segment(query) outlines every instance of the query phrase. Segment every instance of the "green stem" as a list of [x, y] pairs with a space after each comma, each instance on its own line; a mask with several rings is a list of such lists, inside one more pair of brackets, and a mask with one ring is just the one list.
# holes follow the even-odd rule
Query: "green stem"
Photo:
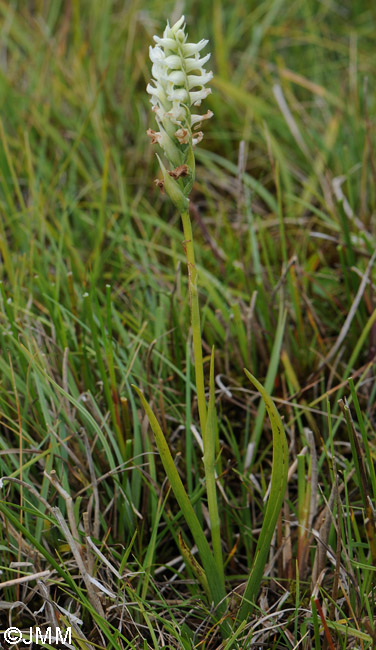
[[188, 210], [181, 213], [184, 233], [184, 248], [187, 260], [188, 272], [188, 279], [190, 299], [192, 332], [193, 336], [194, 358], [196, 385], [200, 423], [202, 435], [204, 435], [206, 427], [207, 414], [204, 379], [202, 350], [201, 333], [199, 304], [197, 288], [198, 274], [195, 262], [192, 228]]
[[198, 280], [198, 273], [195, 263], [192, 228], [188, 210], [181, 213], [185, 238], [184, 245], [187, 261], [193, 340], [197, 396], [200, 422], [204, 451], [203, 456], [210, 523], [214, 557], [216, 562], [221, 588], [225, 592], [225, 583], [220, 528], [220, 521], [218, 509], [215, 470], [215, 404], [214, 381], [214, 349], [212, 353], [210, 368], [210, 388], [209, 409], [207, 410], [205, 395], [202, 348], [199, 303], [197, 290]]

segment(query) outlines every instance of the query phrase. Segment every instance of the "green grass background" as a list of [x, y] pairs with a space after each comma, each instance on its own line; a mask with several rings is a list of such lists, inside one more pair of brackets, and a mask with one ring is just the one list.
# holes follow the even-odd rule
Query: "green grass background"
[[[271, 392], [284, 419], [289, 445], [290, 480], [272, 549], [270, 569], [252, 615], [241, 629], [233, 623], [240, 649], [257, 642], [271, 648], [360, 647], [373, 648], [374, 583], [375, 423], [375, 195], [375, 7], [367, 0], [343, 3], [294, 0], [186, 2], [87, 0], [0, 1], [0, 476], [11, 478], [2, 485], [0, 548], [3, 581], [3, 602], [19, 604], [12, 611], [12, 624], [24, 627], [54, 619], [69, 624], [68, 610], [80, 618], [73, 647], [158, 648], [227, 648], [205, 597], [205, 582], [183, 554], [193, 544], [165, 478], [148, 423], [131, 383], [140, 387], [155, 410], [202, 527], [207, 526], [200, 447], [194, 434], [198, 423], [189, 329], [190, 319], [182, 229], [174, 207], [153, 183], [159, 169], [145, 130], [156, 127], [145, 89], [151, 74], [147, 47], [166, 24], [185, 14], [191, 42], [208, 37], [214, 77], [205, 107], [215, 113], [196, 152], [197, 174], [191, 202], [202, 311], [205, 370], [208, 380], [211, 345], [215, 346], [216, 404], [218, 416], [218, 479], [228, 594], [246, 581], [262, 521], [271, 469], [272, 435], [264, 409], [242, 370], [246, 366]], [[18, 581], [23, 575], [50, 569], [43, 583]], [[326, 636], [312, 595], [319, 598], [330, 630]], [[78, 557], [100, 586], [84, 580]], [[233, 594], [227, 620], [236, 620], [237, 596]], [[0, 606], [2, 630], [9, 623], [9, 610]], [[58, 507], [73, 537], [68, 540], [57, 511]]]

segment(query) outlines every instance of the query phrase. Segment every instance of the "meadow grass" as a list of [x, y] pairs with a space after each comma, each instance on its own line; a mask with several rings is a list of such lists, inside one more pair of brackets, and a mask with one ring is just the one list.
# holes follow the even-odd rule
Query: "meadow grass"
[[[105, 0], [0, 1], [0, 464], [1, 490], [0, 511], [1, 629], [72, 625], [73, 648], [189, 649], [280, 648], [309, 650], [375, 647], [375, 400], [376, 311], [375, 304], [375, 54], [373, 44], [376, 13], [370, 2], [337, 4], [308, 0], [250, 2], [172, 3]], [[136, 385], [153, 411], [201, 534], [202, 545], [210, 550], [212, 541], [190, 331], [190, 312], [182, 227], [177, 211], [152, 182], [160, 171], [145, 131], [154, 124], [145, 88], [151, 77], [148, 49], [152, 36], [185, 13], [191, 39], [210, 38], [212, 93], [204, 103], [215, 113], [196, 152], [196, 179], [190, 202], [198, 273], [205, 379], [213, 433], [224, 589], [222, 603], [213, 608], [209, 579], [181, 504], [174, 496]], [[275, 433], [263, 400], [244, 372], [245, 367], [258, 379], [277, 407], [288, 441], [288, 482], [269, 546], [259, 541], [271, 487]], [[266, 554], [260, 585], [247, 591], [251, 569], [259, 551]]]

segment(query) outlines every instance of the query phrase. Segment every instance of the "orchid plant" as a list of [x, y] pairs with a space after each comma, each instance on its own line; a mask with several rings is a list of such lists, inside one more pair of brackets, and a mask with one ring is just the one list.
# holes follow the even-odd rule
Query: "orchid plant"
[[[155, 46], [150, 46], [150, 58], [152, 62], [152, 81], [147, 88], [159, 131], [148, 129], [147, 133], [153, 143], [161, 147], [169, 167], [158, 157], [163, 179], [155, 181], [168, 195], [181, 215], [184, 234], [183, 245], [187, 261], [196, 385], [198, 408], [203, 447], [203, 462], [210, 524], [212, 551], [177, 470], [164, 434], [152, 409], [139, 389], [134, 386], [141, 400], [153, 431], [160, 456], [173, 491], [199, 551], [202, 568], [181, 540], [181, 552], [202, 585], [210, 600], [215, 605], [222, 634], [226, 637], [231, 636], [231, 627], [225, 615], [228, 605], [225, 587], [224, 563], [217, 496], [217, 481], [215, 451], [216, 447], [216, 424], [214, 378], [214, 351], [211, 356], [208, 405], [206, 401], [198, 292], [198, 275], [195, 260], [192, 228], [189, 213], [189, 195], [195, 179], [195, 167], [194, 148], [202, 139], [201, 123], [214, 115], [210, 110], [201, 115], [195, 111], [212, 91], [206, 85], [214, 75], [203, 68], [211, 55], [199, 56], [209, 41], [203, 39], [197, 43], [188, 43], [184, 15], [171, 27], [168, 22], [162, 37], [154, 36]], [[273, 436], [273, 467], [269, 498], [253, 564], [237, 616], [239, 621], [244, 621], [251, 610], [260, 585], [272, 536], [281, 506], [287, 481], [287, 443], [281, 420], [275, 405], [263, 387], [249, 372], [245, 371], [247, 376], [261, 394], [271, 421]]]
[[171, 28], [168, 22], [162, 37], [154, 36], [156, 45], [149, 50], [152, 67], [153, 83], [148, 84], [147, 89], [159, 129], [159, 131], [150, 130], [146, 131], [153, 143], [159, 143], [172, 169], [167, 170], [158, 155], [158, 159], [164, 179], [156, 183], [163, 187], [181, 214], [185, 240], [185, 248], [188, 266], [196, 381], [198, 405], [201, 429], [204, 436], [206, 425], [206, 409], [201, 340], [200, 317], [197, 289], [198, 279], [194, 253], [192, 229], [189, 214], [189, 195], [195, 178], [195, 161], [193, 149], [203, 139], [203, 133], [199, 129], [202, 121], [212, 118], [213, 114], [209, 109], [203, 116], [193, 112], [210, 93], [211, 89], [204, 86], [213, 78], [213, 72], [207, 72], [203, 67], [210, 57], [210, 53], [200, 58], [200, 51], [207, 45], [208, 41], [203, 39], [198, 43], [188, 43], [185, 28], [184, 15]]

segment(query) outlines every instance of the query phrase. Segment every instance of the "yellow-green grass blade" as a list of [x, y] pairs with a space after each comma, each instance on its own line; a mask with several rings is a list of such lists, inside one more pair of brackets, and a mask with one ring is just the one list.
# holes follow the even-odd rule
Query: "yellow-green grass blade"
[[251, 373], [245, 369], [246, 375], [262, 396], [271, 422], [273, 439], [273, 459], [270, 492], [261, 531], [259, 537], [251, 570], [243, 597], [238, 617], [239, 622], [245, 620], [252, 610], [259, 589], [268, 555], [273, 534], [282, 505], [287, 484], [288, 466], [288, 449], [286, 436], [280, 415], [270, 396], [265, 389]]
[[[265, 380], [265, 390], [269, 395], [272, 391], [277, 372], [281, 354], [281, 351], [285, 329], [286, 319], [287, 315], [281, 304], [279, 312], [277, 326], [269, 364]], [[253, 459], [256, 455], [262, 432], [265, 414], [265, 402], [261, 402], [258, 409], [255, 421], [254, 428], [252, 435], [252, 441], [255, 446], [253, 452]]]
[[211, 353], [210, 373], [210, 385], [208, 411], [203, 441], [204, 447], [204, 453], [203, 457], [208, 504], [212, 543], [214, 556], [217, 566], [218, 574], [224, 589], [224, 567], [221, 542], [220, 521], [218, 506], [216, 481], [215, 472], [216, 467], [215, 458], [215, 435], [216, 423], [215, 400], [214, 373], [214, 346]]

